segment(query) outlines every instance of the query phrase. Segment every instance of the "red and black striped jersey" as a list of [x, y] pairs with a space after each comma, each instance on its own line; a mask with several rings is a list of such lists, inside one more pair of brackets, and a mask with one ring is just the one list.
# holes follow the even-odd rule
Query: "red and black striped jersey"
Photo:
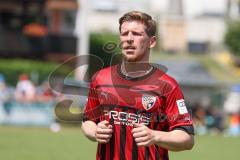
[[120, 69], [120, 65], [116, 65], [101, 70], [94, 75], [90, 84], [88, 99], [84, 113], [84, 121], [89, 120], [93, 121], [97, 123], [103, 120], [108, 120], [113, 126], [113, 135], [108, 144], [99, 144], [98, 147], [96, 159], [99, 160], [143, 160], [147, 159], [156, 160], [168, 160], [168, 152], [167, 150], [156, 145], [152, 145], [147, 147], [138, 147], [135, 142], [131, 132], [133, 128], [133, 123], [142, 123], [149, 127], [150, 129], [162, 131], [170, 131], [180, 126], [192, 126], [192, 122], [191, 117], [186, 107], [181, 89], [175, 80], [165, 73], [159, 68], [153, 65], [153, 70], [148, 74], [144, 76], [136, 78], [130, 78], [121, 73]]

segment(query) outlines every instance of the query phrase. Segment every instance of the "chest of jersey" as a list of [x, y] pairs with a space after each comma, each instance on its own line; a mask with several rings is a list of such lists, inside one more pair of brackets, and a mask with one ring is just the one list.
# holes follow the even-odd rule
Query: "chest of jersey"
[[139, 110], [143, 110], [149, 112], [156, 112], [160, 110], [164, 107], [165, 103], [165, 98], [163, 95], [159, 95], [153, 92], [144, 90], [142, 89], [134, 89], [128, 86], [103, 86], [98, 88], [98, 98], [101, 105], [110, 105], [125, 106], [131, 108], [133, 108]]

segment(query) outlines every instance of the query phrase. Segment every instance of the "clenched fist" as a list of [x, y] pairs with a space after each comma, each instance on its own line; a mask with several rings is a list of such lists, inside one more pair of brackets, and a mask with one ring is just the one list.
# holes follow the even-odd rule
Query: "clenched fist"
[[95, 136], [97, 142], [100, 143], [108, 143], [112, 136], [113, 131], [112, 127], [113, 129], [112, 125], [110, 125], [108, 121], [104, 120], [104, 121], [99, 122], [97, 125]]
[[153, 144], [154, 143], [154, 139], [155, 135], [154, 136], [154, 131], [150, 129], [146, 126], [143, 124], [134, 123], [133, 126], [134, 128], [132, 130], [132, 134], [134, 138], [137, 145], [140, 146], [148, 146]]

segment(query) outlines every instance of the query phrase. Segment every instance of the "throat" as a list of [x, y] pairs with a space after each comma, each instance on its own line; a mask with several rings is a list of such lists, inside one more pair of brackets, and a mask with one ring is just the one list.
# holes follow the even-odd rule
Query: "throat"
[[150, 73], [153, 69], [153, 67], [148, 63], [122, 63], [121, 66], [121, 70], [122, 74], [123, 74], [128, 77], [136, 78], [137, 77], [141, 77], [146, 75]]

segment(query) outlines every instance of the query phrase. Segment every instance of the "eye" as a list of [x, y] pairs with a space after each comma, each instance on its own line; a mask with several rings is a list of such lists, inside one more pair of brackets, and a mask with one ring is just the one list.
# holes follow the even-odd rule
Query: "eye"
[[127, 36], [128, 34], [128, 32], [126, 31], [124, 32], [123, 33], [122, 31], [121, 36]]
[[141, 36], [142, 34], [139, 32], [132, 32], [133, 35], [137, 36]]

